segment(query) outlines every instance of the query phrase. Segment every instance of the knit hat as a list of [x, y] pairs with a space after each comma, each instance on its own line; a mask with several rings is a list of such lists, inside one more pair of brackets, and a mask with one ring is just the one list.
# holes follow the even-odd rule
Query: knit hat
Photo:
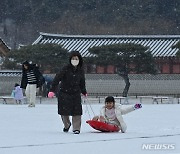
[[106, 96], [105, 102], [115, 102], [114, 97], [112, 96], [108, 96], [107, 98]]
[[23, 62], [23, 65], [29, 66], [29, 62], [27, 60]]
[[15, 87], [20, 86], [18, 83], [15, 83]]

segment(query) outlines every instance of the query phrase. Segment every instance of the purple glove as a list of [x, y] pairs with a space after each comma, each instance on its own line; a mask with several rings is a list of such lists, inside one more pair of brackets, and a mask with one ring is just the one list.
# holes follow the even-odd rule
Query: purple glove
[[82, 95], [86, 98], [88, 96], [86, 92], [85, 94]]
[[87, 93], [83, 96], [87, 97], [88, 96]]
[[134, 110], [142, 108], [142, 105], [140, 104], [135, 104], [134, 106]]

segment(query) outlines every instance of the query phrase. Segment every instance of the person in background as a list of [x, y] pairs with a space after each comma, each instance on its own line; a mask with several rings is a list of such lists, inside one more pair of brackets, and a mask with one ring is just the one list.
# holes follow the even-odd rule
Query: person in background
[[137, 104], [129, 106], [125, 108], [122, 108], [122, 106], [115, 105], [115, 101], [113, 96], [108, 96], [107, 98], [106, 96], [105, 102], [105, 106], [102, 107], [100, 113], [100, 115], [99, 116], [95, 116], [92, 120], [97, 120], [111, 124], [118, 126], [122, 133], [125, 133], [127, 129], [126, 123], [124, 121], [122, 115], [126, 114], [142, 107], [142, 105], [141, 104]]
[[27, 103], [29, 104], [28, 107], [35, 107], [36, 97], [36, 88], [38, 88], [43, 85], [45, 81], [40, 71], [39, 72], [39, 67], [35, 64], [31, 64], [27, 61], [25, 61], [24, 63], [23, 61], [22, 70], [22, 76], [21, 85], [20, 87], [24, 89], [25, 89], [25, 94], [27, 98]]
[[44, 97], [48, 97], [48, 93], [50, 92], [51, 84], [52, 86], [53, 77], [49, 76], [50, 75], [46, 75], [44, 76], [45, 80], [45, 84], [43, 86], [43, 95]]
[[72, 51], [69, 58], [69, 64], [63, 67], [61, 71], [57, 73], [52, 83], [52, 86], [48, 95], [48, 97], [53, 97], [55, 92], [58, 91], [58, 114], [61, 115], [61, 118], [64, 125], [63, 132], [68, 132], [71, 126], [70, 117], [71, 115], [72, 117], [72, 122], [73, 130], [74, 134], [78, 134], [80, 133], [81, 123], [82, 107], [81, 100], [81, 92], [84, 96], [88, 96], [87, 95], [85, 84], [85, 76], [83, 66], [83, 61], [82, 57], [79, 52], [75, 51]]
[[22, 104], [23, 96], [23, 92], [21, 87], [20, 89], [20, 85], [17, 83], [15, 83], [14, 90], [13, 91], [13, 95], [14, 99], [16, 102], [16, 104]]

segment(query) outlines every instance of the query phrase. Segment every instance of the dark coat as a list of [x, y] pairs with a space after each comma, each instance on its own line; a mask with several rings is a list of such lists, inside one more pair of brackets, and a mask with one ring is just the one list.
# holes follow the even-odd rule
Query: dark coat
[[28, 70], [24, 69], [24, 68], [23, 66], [22, 73], [21, 86], [20, 87], [24, 89], [26, 89], [26, 87], [28, 82], [27, 77], [27, 72], [31, 70], [33, 70], [34, 76], [35, 74], [36, 80], [38, 82], [34, 83], [37, 84], [37, 88], [43, 85], [41, 84], [44, 84], [45, 80], [44, 78], [39, 70], [39, 68], [35, 65], [37, 64], [28, 64]]
[[82, 115], [81, 95], [81, 93], [86, 95], [85, 80], [85, 76], [84, 71], [82, 67], [81, 62], [76, 68], [70, 64], [62, 68], [62, 70], [57, 74], [56, 75], [52, 83], [52, 87], [50, 91], [56, 92], [57, 90], [58, 92], [58, 114], [63, 115], [69, 115], [73, 116], [78, 115]]

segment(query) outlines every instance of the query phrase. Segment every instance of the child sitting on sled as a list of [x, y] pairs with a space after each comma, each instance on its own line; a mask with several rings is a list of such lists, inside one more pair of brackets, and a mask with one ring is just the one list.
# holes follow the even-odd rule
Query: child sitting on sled
[[100, 116], [96, 116], [91, 120], [106, 122], [104, 123], [112, 124], [118, 126], [122, 133], [125, 133], [127, 128], [126, 124], [123, 119], [122, 115], [126, 114], [137, 109], [141, 108], [142, 106], [141, 104], [137, 104], [130, 106], [129, 106], [125, 108], [123, 108], [120, 106], [115, 105], [115, 102], [114, 97], [110, 96], [108, 96], [105, 100], [105, 106], [103, 106], [100, 112]]

